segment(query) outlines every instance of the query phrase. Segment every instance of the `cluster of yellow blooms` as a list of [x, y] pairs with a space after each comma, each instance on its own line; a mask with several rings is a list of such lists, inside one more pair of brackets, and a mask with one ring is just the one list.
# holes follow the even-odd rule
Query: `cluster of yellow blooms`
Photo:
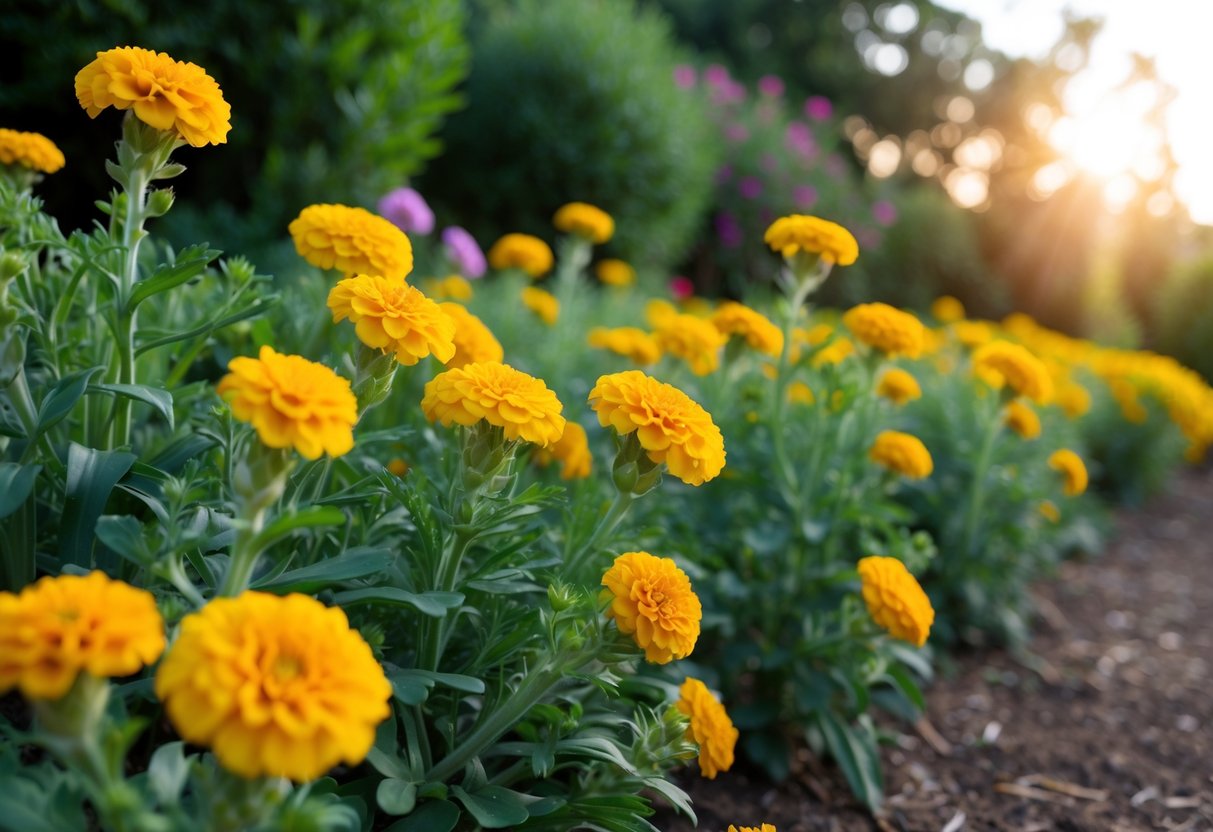
[[0, 164], [21, 166], [42, 173], [53, 174], [65, 166], [65, 158], [61, 150], [49, 139], [41, 134], [0, 128]]
[[933, 463], [930, 453], [920, 439], [910, 434], [891, 430], [885, 430], [878, 434], [869, 451], [869, 458], [892, 471], [912, 479], [922, 479], [930, 476], [933, 470]]
[[707, 375], [718, 369], [720, 362], [720, 350], [727, 341], [727, 335], [719, 330], [712, 322], [692, 315], [679, 313], [660, 318], [654, 336], [658, 346], [662, 351], [686, 361], [694, 375]]
[[776, 828], [773, 824], [764, 823], [759, 827], [750, 827], [746, 826], [738, 827], [731, 824], [728, 828], [728, 832], [777, 832]]
[[605, 349], [627, 358], [637, 365], [644, 366], [656, 363], [661, 358], [661, 350], [654, 337], [645, 331], [636, 327], [619, 327], [610, 329], [603, 327], [596, 327], [590, 330], [587, 339], [589, 346], [600, 349]]
[[711, 322], [721, 334], [741, 336], [750, 347], [761, 353], [776, 357], [781, 354], [784, 344], [784, 337], [782, 331], [766, 317], [743, 304], [731, 301], [724, 301], [716, 310], [712, 317]]

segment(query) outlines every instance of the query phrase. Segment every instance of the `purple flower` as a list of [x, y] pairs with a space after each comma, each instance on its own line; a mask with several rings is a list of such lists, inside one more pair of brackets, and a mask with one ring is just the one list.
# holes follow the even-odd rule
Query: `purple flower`
[[817, 151], [817, 146], [813, 132], [809, 125], [803, 122], [793, 121], [788, 124], [785, 133], [785, 143], [789, 150], [806, 159], [811, 158]]
[[799, 185], [793, 187], [793, 199], [797, 207], [801, 209], [808, 209], [814, 206], [818, 199], [818, 192], [812, 185]]
[[739, 143], [746, 141], [749, 137], [749, 130], [744, 124], [738, 123], [734, 123], [727, 126], [725, 130], [725, 136], [730, 141]]
[[890, 202], [886, 200], [882, 200], [872, 204], [872, 216], [879, 225], [884, 226], [892, 225], [897, 219], [898, 213], [896, 207]]
[[768, 97], [777, 98], [783, 95], [785, 88], [784, 82], [778, 76], [772, 75], [763, 75], [758, 82], [758, 88], [761, 94]]
[[759, 178], [752, 176], [747, 176], [741, 178], [738, 184], [738, 191], [743, 198], [752, 200], [758, 198], [761, 194], [763, 190], [763, 183]]
[[486, 270], [486, 261], [483, 252], [471, 234], [461, 227], [451, 226], [443, 230], [441, 236], [446, 255], [459, 272], [466, 278], [473, 279], [482, 277]]
[[426, 235], [432, 232], [435, 224], [434, 214], [424, 199], [416, 190], [409, 188], [396, 188], [386, 195], [378, 202], [378, 211], [382, 216], [407, 233]]
[[714, 87], [722, 87], [731, 80], [727, 69], [723, 66], [719, 64], [711, 64], [704, 70], [704, 78], [707, 83]]
[[741, 245], [743, 237], [741, 228], [734, 216], [726, 212], [720, 212], [715, 219], [715, 226], [722, 245], [728, 248], [735, 248]]
[[824, 121], [830, 119], [833, 113], [833, 106], [830, 100], [822, 96], [810, 96], [805, 103], [804, 110], [807, 117], [815, 121]]
[[674, 70], [674, 79], [677, 86], [683, 89], [689, 89], [695, 86], [696, 82], [696, 71], [692, 66], [686, 65], [677, 65]]

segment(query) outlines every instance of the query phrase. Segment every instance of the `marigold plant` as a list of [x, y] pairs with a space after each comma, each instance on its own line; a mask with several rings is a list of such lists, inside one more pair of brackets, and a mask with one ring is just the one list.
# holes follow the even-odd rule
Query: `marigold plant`
[[323, 269], [334, 269], [346, 275], [365, 274], [405, 279], [413, 269], [413, 247], [406, 234], [389, 221], [361, 208], [332, 204], [318, 204], [306, 207], [288, 227], [298, 253], [314, 266]]
[[741, 826], [741, 828], [731, 824], [728, 828], [728, 832], [777, 832], [776, 828], [773, 824], [764, 823], [759, 827]]
[[244, 777], [284, 777], [300, 782], [316, 779], [341, 761], [354, 766], [363, 760], [374, 741], [376, 726], [389, 715], [390, 684], [363, 637], [351, 627], [344, 612], [297, 593], [283, 597], [249, 591], [239, 597], [217, 599], [183, 620], [180, 634], [156, 673], [155, 689], [177, 731], [188, 742], [209, 746], [224, 767]]
[[944, 295], [935, 299], [930, 306], [930, 314], [938, 322], [944, 324], [953, 323], [964, 319], [966, 312], [964, 306], [960, 300], [950, 295]]
[[437, 301], [450, 300], [465, 303], [472, 300], [474, 293], [472, 285], [466, 278], [456, 273], [445, 277], [427, 280], [424, 284], [426, 295]]
[[445, 364], [455, 355], [455, 324], [434, 301], [400, 278], [359, 275], [338, 282], [330, 291], [327, 302], [335, 323], [347, 319], [353, 323], [359, 340], [369, 348], [386, 352], [394, 352], [398, 363], [409, 367], [430, 354]]
[[0, 591], [0, 694], [16, 688], [29, 700], [57, 700], [64, 696], [82, 671], [99, 678], [128, 676], [155, 662], [165, 648], [164, 623], [151, 593], [111, 579], [100, 570], [83, 575], [46, 576], [16, 594]]
[[1042, 429], [1040, 417], [1031, 406], [1019, 400], [1015, 400], [1007, 404], [1004, 414], [1004, 421], [1009, 428], [1023, 439], [1032, 440], [1040, 436]]
[[132, 109], [141, 122], [159, 130], [175, 132], [184, 141], [195, 147], [225, 143], [230, 129], [231, 109], [216, 81], [200, 67], [192, 63], [178, 61], [166, 54], [138, 47], [121, 47], [98, 53], [93, 61], [80, 70], [75, 77], [75, 90], [78, 101], [91, 118], [95, 118], [106, 108], [112, 106], [121, 110]]
[[843, 266], [851, 265], [858, 259], [859, 247], [854, 235], [839, 224], [813, 216], [794, 214], [776, 219], [766, 231], [763, 239], [771, 249], [789, 260], [799, 253], [819, 254], [827, 262]]
[[871, 347], [889, 356], [903, 355], [912, 358], [918, 357], [922, 351], [924, 343], [924, 327], [918, 319], [911, 314], [879, 302], [854, 306], [843, 315], [843, 322], [856, 338]]
[[42, 173], [49, 174], [56, 172], [64, 167], [66, 160], [61, 150], [48, 138], [38, 133], [0, 128], [0, 164], [17, 165]]
[[920, 647], [926, 643], [935, 615], [929, 599], [918, 582], [901, 561], [891, 557], [869, 556], [860, 560], [857, 567], [862, 583], [862, 593], [872, 619], [894, 637]]
[[252, 424], [262, 443], [271, 448], [293, 448], [307, 459], [318, 459], [323, 453], [333, 457], [342, 456], [354, 446], [353, 429], [358, 417], [357, 401], [348, 381], [326, 367], [299, 356], [278, 354], [272, 347], [262, 346], [258, 358], [236, 357], [229, 364], [229, 373], [220, 380], [215, 391], [228, 402], [236, 419]]
[[455, 349], [454, 355], [445, 362], [448, 368], [459, 368], [471, 363], [501, 362], [504, 357], [504, 352], [501, 344], [485, 324], [461, 304], [452, 302], [439, 303], [440, 308], [451, 320], [455, 327], [453, 341]]
[[670, 558], [660, 558], [646, 552], [627, 552], [618, 556], [602, 578], [603, 591], [602, 598], [608, 605], [606, 613], [616, 624], [621, 633], [631, 635], [649, 662], [664, 664], [690, 655], [699, 637], [702, 614], [701, 604], [686, 573]]
[[547, 326], [553, 326], [559, 317], [560, 304], [556, 297], [543, 289], [531, 286], [522, 288], [521, 297], [523, 305], [538, 316]]
[[707, 375], [719, 367], [721, 349], [727, 341], [727, 336], [721, 333], [710, 321], [687, 314], [678, 314], [661, 319], [654, 336], [658, 346], [663, 352], [685, 360], [695, 375]]
[[912, 374], [899, 368], [891, 368], [884, 371], [877, 382], [876, 394], [898, 405], [921, 398], [922, 394], [921, 388], [918, 382]]
[[679, 689], [680, 697], [676, 704], [677, 709], [689, 717], [688, 735], [699, 747], [699, 766], [703, 777], [714, 780], [719, 773], [728, 771], [732, 766], [734, 759], [734, 750], [739, 734], [723, 705], [700, 680], [687, 677]]
[[732, 301], [726, 301], [717, 308], [711, 319], [713, 325], [725, 336], [735, 335], [743, 338], [750, 347], [760, 352], [777, 358], [783, 350], [784, 338], [782, 331], [765, 316], [743, 304]]
[[1088, 474], [1085, 464], [1080, 456], [1071, 450], [1062, 448], [1052, 453], [1048, 460], [1049, 467], [1060, 473], [1063, 479], [1063, 490], [1069, 496], [1076, 496], [1085, 492], [1088, 485]]
[[567, 420], [564, 432], [559, 440], [547, 448], [536, 448], [534, 458], [539, 464], [545, 466], [556, 460], [561, 463], [561, 479], [566, 480], [584, 479], [590, 476], [592, 468], [592, 456], [588, 443], [587, 433], [579, 423]]
[[503, 429], [505, 437], [510, 440], [521, 440], [545, 447], [557, 442], [565, 430], [566, 420], [561, 414], [563, 408], [555, 393], [540, 380], [497, 361], [471, 364], [445, 371], [426, 384], [421, 407], [427, 418], [447, 426], [454, 424], [470, 426], [482, 421]]
[[582, 237], [595, 244], [602, 244], [610, 240], [614, 233], [614, 221], [610, 215], [596, 206], [581, 202], [572, 202], [559, 208], [553, 218], [553, 225], [560, 231]]
[[608, 258], [600, 261], [595, 265], [594, 273], [603, 284], [616, 287], [624, 287], [632, 285], [636, 279], [636, 270], [624, 260]]
[[974, 372], [985, 379], [991, 373], [994, 378], [1003, 382], [1017, 395], [1023, 396], [1039, 404], [1047, 403], [1052, 395], [1052, 381], [1043, 363], [1024, 346], [1005, 341], [991, 341], [978, 348], [973, 357]]
[[594, 327], [589, 332], [587, 338], [588, 345], [594, 348], [607, 350], [627, 358], [636, 364], [643, 366], [654, 364], [661, 358], [661, 349], [653, 336], [641, 329], [634, 327], [618, 327], [614, 328]]
[[519, 269], [534, 279], [545, 275], [553, 268], [554, 256], [550, 247], [542, 240], [534, 236], [518, 233], [511, 233], [502, 237], [495, 242], [488, 252], [488, 260], [493, 269], [502, 270], [513, 268]]
[[933, 470], [933, 461], [929, 452], [920, 439], [904, 432], [885, 430], [878, 434], [869, 451], [869, 457], [874, 461], [895, 472], [912, 479], [922, 479], [930, 476]]
[[660, 382], [638, 370], [601, 376], [589, 395], [589, 401], [603, 426], [610, 426], [623, 437], [635, 433], [641, 446], [653, 462], [666, 464], [672, 474], [690, 485], [699, 485], [716, 477], [725, 466], [725, 452], [723, 436], [706, 411], [686, 394], [671, 385]]

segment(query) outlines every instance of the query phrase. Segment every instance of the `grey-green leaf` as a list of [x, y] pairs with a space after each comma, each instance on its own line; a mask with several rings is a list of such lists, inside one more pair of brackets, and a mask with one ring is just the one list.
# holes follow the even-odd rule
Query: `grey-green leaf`
[[151, 405], [158, 412], [164, 417], [171, 432], [175, 424], [173, 406], [173, 397], [167, 390], [140, 384], [123, 384], [97, 383], [89, 385], [88, 392], [103, 392], [125, 397]]
[[137, 458], [134, 454], [122, 451], [101, 451], [84, 447], [73, 442], [68, 449], [66, 492], [60, 530], [60, 553], [62, 562], [93, 568], [94, 528], [116, 483], [125, 475]]
[[416, 806], [417, 787], [415, 783], [393, 778], [389, 778], [380, 782], [376, 791], [376, 800], [380, 808], [389, 815], [408, 815]]
[[23, 465], [3, 461], [0, 465], [0, 519], [8, 516], [16, 511], [25, 501], [32, 491], [41, 466], [29, 464]]
[[451, 787], [451, 791], [483, 827], [488, 829], [503, 828], [522, 823], [529, 817], [529, 813], [519, 794], [503, 787], [488, 785], [470, 793], [456, 785]]

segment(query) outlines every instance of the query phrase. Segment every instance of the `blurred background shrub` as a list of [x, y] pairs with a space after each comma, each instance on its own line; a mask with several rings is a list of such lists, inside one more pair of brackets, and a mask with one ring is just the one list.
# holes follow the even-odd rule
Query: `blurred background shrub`
[[[40, 191], [52, 213], [67, 225], [84, 225], [96, 215], [90, 196], [105, 194], [113, 184], [105, 177], [101, 160], [111, 154], [112, 118], [91, 122], [70, 96], [74, 74], [100, 51], [118, 45], [140, 45], [201, 65], [218, 80], [235, 114], [228, 145], [209, 151], [205, 171], [190, 170], [174, 184], [201, 210], [174, 212], [171, 219], [183, 236], [208, 239], [226, 250], [247, 250], [258, 240], [280, 236], [301, 206], [313, 202], [370, 203], [386, 189], [400, 184], [442, 149], [434, 134], [461, 99], [454, 91], [467, 72], [469, 53], [463, 33], [465, 11], [461, 0], [291, 0], [269, 3], [224, 0], [174, 5], [148, 0], [33, 0], [8, 9], [0, 20], [0, 50], [19, 71], [0, 88], [0, 109], [22, 113], [21, 128], [45, 133], [63, 148], [74, 176], [49, 180]], [[184, 151], [182, 161], [190, 167], [194, 155]]]
[[710, 132], [703, 103], [676, 88], [673, 75], [680, 56], [663, 16], [637, 10], [631, 2], [524, 2], [495, 4], [473, 28], [474, 63], [466, 88], [467, 108], [450, 119], [441, 135], [447, 151], [428, 168], [420, 188], [439, 210], [466, 218], [469, 230], [485, 241], [507, 230], [550, 236], [551, 218], [557, 207], [576, 198], [598, 205], [616, 217], [618, 230], [609, 251], [628, 260], [672, 264], [690, 246], [708, 203], [719, 148], [703, 138]]
[[1178, 268], [1168, 279], [1157, 297], [1154, 320], [1158, 349], [1175, 357], [1183, 364], [1199, 372], [1207, 379], [1213, 379], [1213, 328], [1209, 324], [1213, 319], [1213, 251], [1203, 257]]

